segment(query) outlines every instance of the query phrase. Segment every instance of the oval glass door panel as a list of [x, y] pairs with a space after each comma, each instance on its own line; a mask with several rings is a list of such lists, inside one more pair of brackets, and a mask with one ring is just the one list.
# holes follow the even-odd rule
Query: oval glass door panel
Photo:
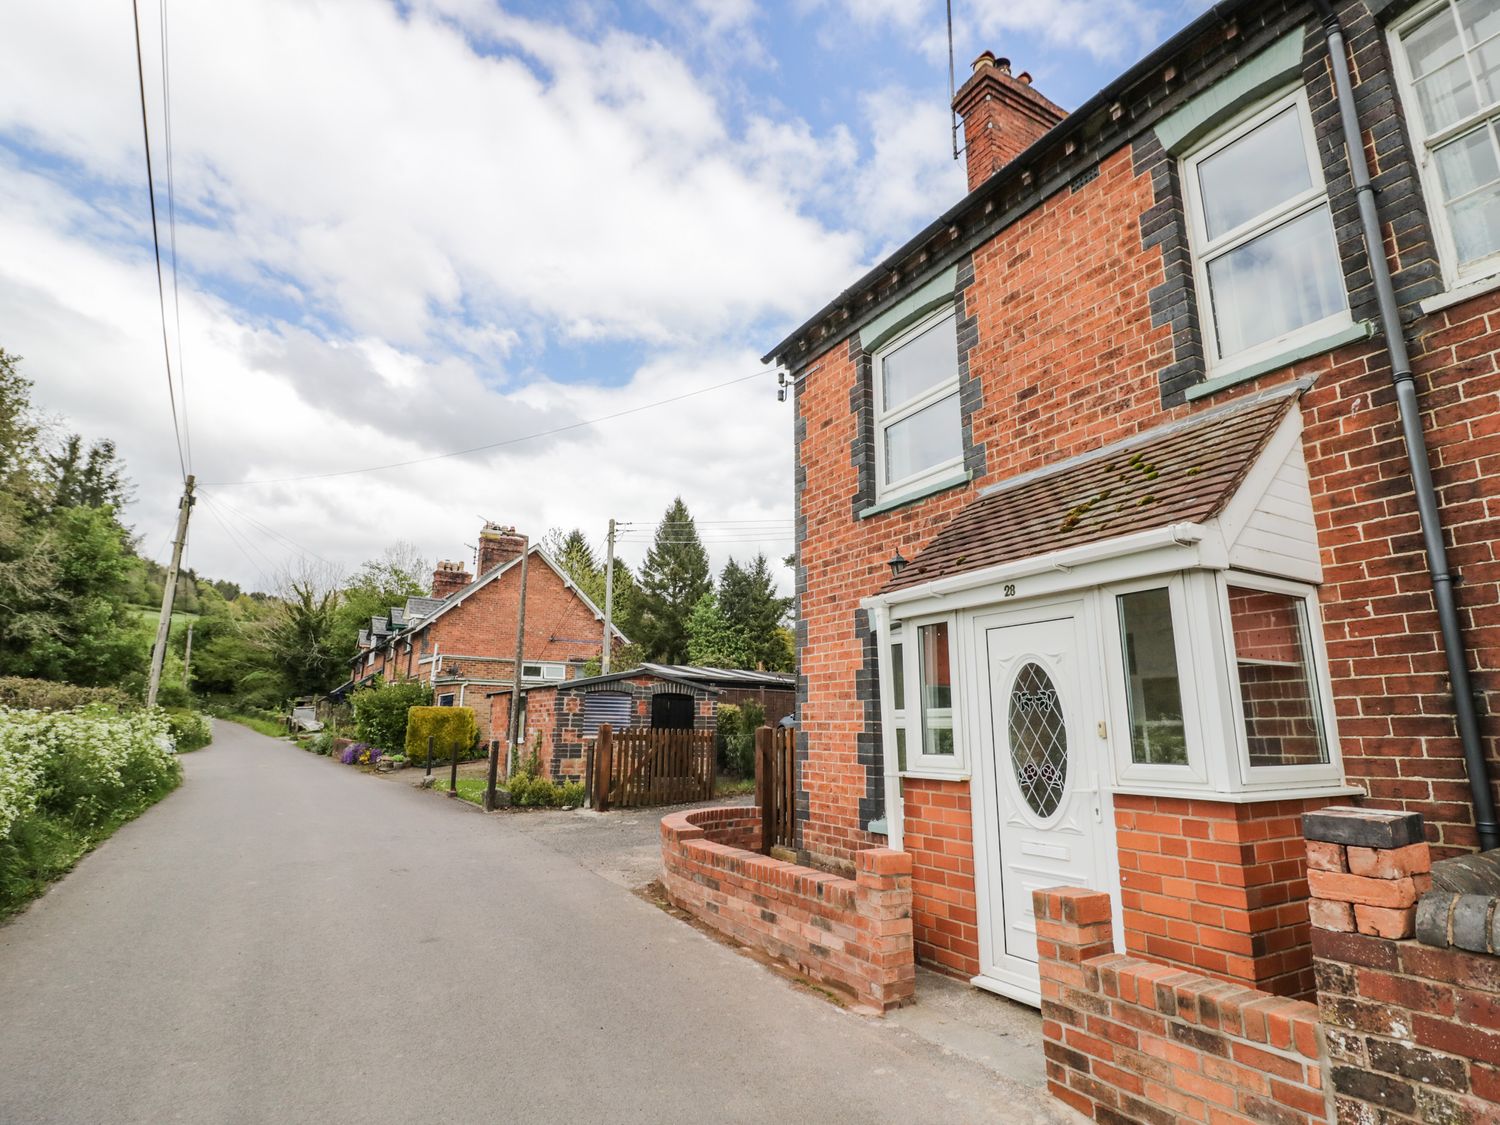
[[1057, 689], [1047, 671], [1035, 662], [1028, 662], [1021, 670], [1012, 687], [1009, 706], [1009, 741], [1011, 762], [1019, 790], [1033, 812], [1043, 819], [1051, 817], [1060, 804], [1066, 783], [1068, 764], [1067, 734]]

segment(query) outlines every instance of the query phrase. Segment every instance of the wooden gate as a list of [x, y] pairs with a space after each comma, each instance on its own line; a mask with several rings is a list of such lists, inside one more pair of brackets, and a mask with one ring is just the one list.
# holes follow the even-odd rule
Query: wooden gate
[[714, 731], [637, 728], [614, 731], [609, 724], [602, 724], [594, 745], [590, 790], [595, 808], [603, 812], [616, 805], [623, 808], [685, 803], [712, 799], [716, 782], [716, 748]]
[[756, 733], [756, 805], [760, 808], [762, 852], [768, 853], [773, 846], [796, 848], [795, 831], [796, 822], [795, 801], [795, 727], [760, 727]]

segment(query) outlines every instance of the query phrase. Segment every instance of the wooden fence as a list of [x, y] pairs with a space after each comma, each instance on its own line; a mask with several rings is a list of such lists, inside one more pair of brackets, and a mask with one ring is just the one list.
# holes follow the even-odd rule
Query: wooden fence
[[756, 804], [760, 810], [762, 851], [768, 853], [773, 846], [796, 848], [795, 831], [796, 822], [795, 801], [795, 728], [779, 727], [760, 727], [756, 733]]
[[685, 803], [712, 799], [716, 782], [716, 736], [714, 731], [637, 728], [614, 731], [609, 724], [602, 724], [593, 747], [589, 791], [595, 808], [603, 812], [616, 805], [623, 808]]

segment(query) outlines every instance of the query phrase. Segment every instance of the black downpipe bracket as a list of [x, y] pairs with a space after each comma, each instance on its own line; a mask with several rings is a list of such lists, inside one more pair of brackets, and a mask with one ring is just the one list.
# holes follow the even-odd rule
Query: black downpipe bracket
[[1500, 847], [1500, 826], [1497, 822], [1489, 768], [1481, 740], [1463, 634], [1457, 610], [1442, 525], [1416, 389], [1382, 237], [1355, 104], [1342, 27], [1328, 0], [1312, 0], [1323, 22], [1334, 79], [1338, 107], [1363, 230], [1366, 255], [1376, 291], [1380, 320], [1390, 364], [1447, 664], [1458, 732], [1466, 763], [1476, 827], [1482, 851]]

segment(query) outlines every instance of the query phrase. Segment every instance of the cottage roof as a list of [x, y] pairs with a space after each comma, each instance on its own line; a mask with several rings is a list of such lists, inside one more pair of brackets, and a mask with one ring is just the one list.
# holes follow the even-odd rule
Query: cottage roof
[[414, 620], [409, 623], [414, 624], [420, 619], [424, 619], [439, 608], [443, 603], [444, 599], [421, 596], [409, 596], [406, 601], [405, 613]]
[[995, 485], [963, 509], [880, 593], [888, 593], [1017, 560], [1181, 523], [1200, 523], [1217, 516], [1232, 497], [1296, 400], [1294, 396], [1282, 393], [1247, 400], [1180, 420], [1083, 456]]
[[1054, 194], [1067, 188], [1074, 178], [1156, 118], [1177, 107], [1189, 95], [1179, 86], [1164, 90], [1163, 71], [1171, 62], [1213, 40], [1213, 32], [1236, 27], [1240, 14], [1254, 7], [1254, 0], [1220, 0], [1100, 90], [1040, 138], [832, 300], [768, 352], [762, 363], [780, 362], [794, 370], [947, 269], [969, 251], [986, 242]]

